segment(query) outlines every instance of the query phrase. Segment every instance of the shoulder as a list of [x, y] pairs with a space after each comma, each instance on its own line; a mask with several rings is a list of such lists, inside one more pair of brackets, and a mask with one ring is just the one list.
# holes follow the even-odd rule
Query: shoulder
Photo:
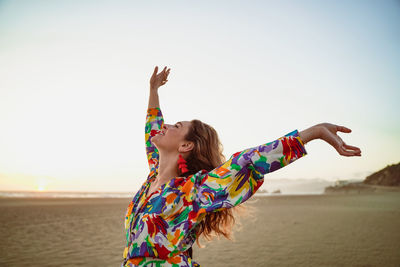
[[188, 193], [193, 190], [200, 185], [202, 180], [208, 172], [204, 169], [202, 169], [195, 173], [185, 177], [175, 177], [173, 186], [180, 188], [183, 192]]

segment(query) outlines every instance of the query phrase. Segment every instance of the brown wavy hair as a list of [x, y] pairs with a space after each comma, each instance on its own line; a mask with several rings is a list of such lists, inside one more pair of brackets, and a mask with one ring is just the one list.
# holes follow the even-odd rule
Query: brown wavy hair
[[[199, 120], [195, 119], [191, 121], [191, 125], [185, 139], [185, 140], [194, 142], [194, 148], [186, 158], [188, 171], [185, 175], [186, 177], [203, 169], [210, 171], [214, 169], [226, 161], [226, 159], [222, 152], [223, 150], [223, 146], [220, 141], [217, 133], [215, 129], [209, 125]], [[199, 237], [203, 234], [205, 239], [209, 241], [213, 239], [216, 236], [223, 236], [230, 240], [234, 240], [233, 233], [233, 227], [236, 221], [237, 215], [253, 215], [254, 208], [243, 203], [231, 208], [227, 208], [206, 214], [202, 221], [195, 227], [197, 245], [201, 248], [205, 247], [199, 243]], [[239, 219], [237, 224], [241, 227]], [[192, 254], [191, 249], [189, 254]]]

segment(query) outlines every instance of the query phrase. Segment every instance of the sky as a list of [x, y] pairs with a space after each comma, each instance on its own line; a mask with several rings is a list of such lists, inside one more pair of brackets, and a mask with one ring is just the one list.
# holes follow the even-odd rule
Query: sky
[[296, 129], [300, 131], [322, 122], [342, 125], [351, 129], [352, 133], [338, 133], [345, 143], [361, 148], [362, 157], [344, 157], [323, 140], [314, 140], [305, 145], [307, 155], [283, 168], [266, 175], [265, 179], [325, 179], [331, 181], [339, 179], [360, 179], [391, 164], [400, 163], [400, 108], [400, 1], [107, 1], [4, 1], [0, 3], [0, 190], [81, 191], [133, 192], [139, 189], [149, 173], [145, 152], [144, 131], [149, 92], [149, 81], [155, 66], [171, 68], [168, 83], [159, 89], [160, 105], [166, 123], [195, 119], [199, 119], [215, 128], [224, 147], [224, 155], [228, 158], [235, 152], [272, 141]]

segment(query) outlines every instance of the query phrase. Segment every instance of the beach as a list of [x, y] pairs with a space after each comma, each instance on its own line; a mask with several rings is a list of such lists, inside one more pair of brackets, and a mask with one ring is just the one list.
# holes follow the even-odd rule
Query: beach
[[[193, 247], [194, 260], [204, 267], [219, 266], [400, 266], [400, 192], [386, 192], [382, 193], [365, 194], [276, 196], [252, 197], [247, 203], [255, 208], [254, 217], [240, 217], [242, 228], [234, 232], [235, 241], [215, 238], [212, 242], [200, 241], [206, 248], [199, 248], [196, 243]], [[127, 198], [0, 198], [0, 266], [120, 266], [125, 243], [124, 220], [125, 211], [131, 199]]]

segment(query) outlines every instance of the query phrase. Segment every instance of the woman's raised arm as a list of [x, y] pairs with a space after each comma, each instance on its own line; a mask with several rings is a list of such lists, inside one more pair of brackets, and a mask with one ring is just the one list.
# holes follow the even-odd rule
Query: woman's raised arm
[[164, 121], [163, 115], [160, 108], [158, 92], [158, 88], [166, 83], [167, 79], [170, 69], [166, 70], [166, 67], [157, 75], [158, 67], [156, 66], [150, 80], [150, 90], [149, 101], [146, 118], [145, 129], [145, 137], [146, 153], [150, 171], [154, 171], [158, 168], [159, 154], [158, 150], [155, 146], [152, 141], [152, 137], [163, 127]]

